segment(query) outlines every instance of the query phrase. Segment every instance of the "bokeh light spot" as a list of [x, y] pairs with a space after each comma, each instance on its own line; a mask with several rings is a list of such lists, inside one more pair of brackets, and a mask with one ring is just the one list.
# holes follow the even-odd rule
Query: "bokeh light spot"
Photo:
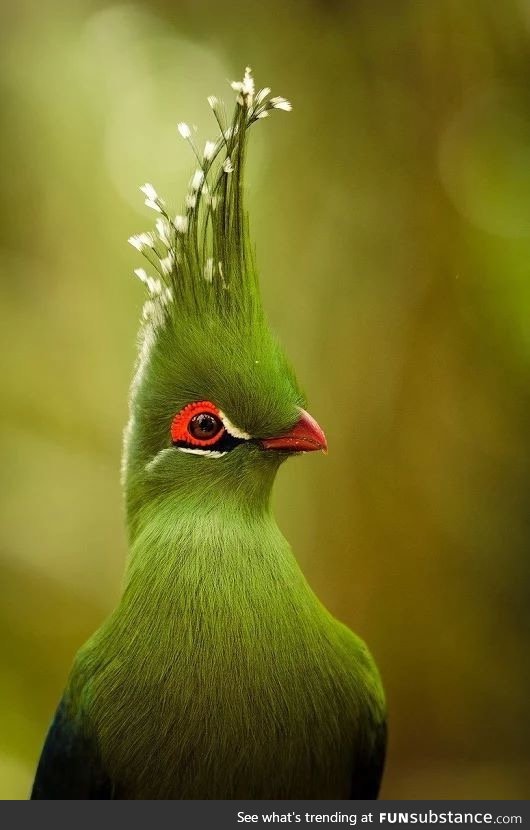
[[470, 99], [467, 104], [454, 118], [447, 128], [440, 142], [439, 163], [441, 178], [447, 193], [458, 211], [475, 226], [490, 233], [507, 238], [525, 237], [530, 235], [530, 100], [524, 90], [495, 86]]

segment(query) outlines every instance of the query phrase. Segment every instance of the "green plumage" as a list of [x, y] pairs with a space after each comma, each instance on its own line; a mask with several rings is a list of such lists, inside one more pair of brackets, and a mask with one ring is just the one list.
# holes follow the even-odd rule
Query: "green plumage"
[[[326, 611], [310, 589], [270, 511], [270, 492], [284, 453], [264, 450], [256, 440], [245, 440], [220, 457], [182, 452], [171, 443], [171, 419], [192, 401], [212, 401], [237, 428], [254, 439], [283, 434], [295, 425], [304, 399], [282, 351], [264, 321], [241, 201], [246, 130], [269, 110], [290, 108], [283, 99], [255, 96], [249, 71], [237, 88], [238, 99], [230, 128], [222, 120], [220, 103], [210, 100], [222, 131], [213, 151], [208, 145], [188, 194], [186, 211], [174, 223], [160, 198], [148, 187], [147, 202], [161, 213], [158, 238], [144, 236], [140, 246], [160, 273], [160, 282], [140, 272], [152, 295], [145, 309], [124, 450], [124, 478], [130, 551], [122, 599], [113, 614], [77, 654], [60, 712], [39, 766], [33, 797], [98, 797], [135, 798], [371, 798], [377, 795], [384, 754], [384, 699], [377, 671], [364, 644]], [[76, 742], [83, 747], [83, 767], [94, 766], [94, 779], [83, 796], [59, 782], [67, 744], [74, 764]]]

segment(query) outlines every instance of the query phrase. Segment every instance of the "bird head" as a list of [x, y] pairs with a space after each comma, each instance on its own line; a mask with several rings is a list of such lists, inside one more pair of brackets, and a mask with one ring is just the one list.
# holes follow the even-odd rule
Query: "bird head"
[[146, 503], [171, 498], [176, 493], [192, 502], [195, 497], [204, 505], [215, 499], [237, 499], [237, 506], [267, 503], [274, 476], [281, 462], [291, 454], [326, 449], [326, 437], [316, 422], [305, 410], [305, 402], [293, 372], [264, 316], [243, 203], [243, 173], [248, 129], [275, 110], [291, 110], [289, 102], [263, 89], [256, 94], [249, 68], [242, 81], [231, 84], [237, 96], [233, 118], [227, 122], [222, 103], [212, 96], [208, 99], [219, 128], [219, 136], [198, 150], [191, 129], [183, 122], [177, 126], [182, 137], [191, 144], [199, 164], [190, 181], [182, 212], [175, 217], [150, 183], [142, 187], [146, 205], [158, 214], [154, 231], [133, 236], [129, 241], [148, 259], [151, 271], [136, 269], [149, 294], [143, 310], [137, 366], [131, 389], [129, 423], [125, 433], [124, 476], [130, 522]]

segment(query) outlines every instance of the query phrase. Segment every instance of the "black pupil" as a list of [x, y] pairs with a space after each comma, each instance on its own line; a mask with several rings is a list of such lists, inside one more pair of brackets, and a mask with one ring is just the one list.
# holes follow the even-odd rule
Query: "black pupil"
[[193, 416], [189, 423], [189, 433], [195, 438], [201, 440], [207, 440], [213, 438], [222, 428], [222, 422], [215, 415], [208, 413], [200, 413]]

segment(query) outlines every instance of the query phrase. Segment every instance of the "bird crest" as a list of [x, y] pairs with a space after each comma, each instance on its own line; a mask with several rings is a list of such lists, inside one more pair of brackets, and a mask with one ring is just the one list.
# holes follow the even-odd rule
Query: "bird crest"
[[291, 104], [283, 97], [271, 97], [269, 88], [263, 88], [256, 93], [251, 70], [247, 67], [242, 81], [231, 82], [231, 86], [237, 95], [232, 118], [228, 119], [224, 103], [213, 95], [207, 99], [219, 128], [217, 138], [206, 141], [202, 151], [196, 144], [192, 129], [184, 122], [178, 123], [178, 132], [190, 145], [197, 160], [197, 167], [191, 178], [181, 212], [174, 215], [153, 185], [148, 183], [141, 187], [146, 205], [158, 214], [154, 230], [131, 236], [128, 242], [145, 256], [154, 275], [140, 267], [134, 272], [145, 285], [150, 296], [144, 307], [144, 320], [156, 327], [168, 316], [191, 315], [216, 313], [223, 316], [260, 309], [258, 285], [248, 238], [248, 224], [243, 201], [243, 180], [247, 135], [249, 128], [275, 110], [291, 111]]

